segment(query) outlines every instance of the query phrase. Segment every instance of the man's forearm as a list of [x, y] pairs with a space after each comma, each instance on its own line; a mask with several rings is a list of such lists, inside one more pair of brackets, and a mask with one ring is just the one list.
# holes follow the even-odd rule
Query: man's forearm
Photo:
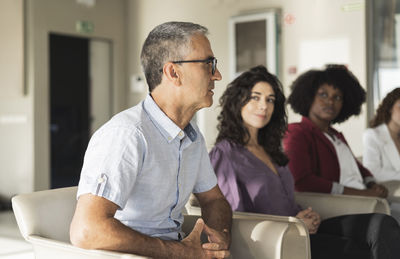
[[[126, 226], [113, 217], [106, 220], [89, 223], [81, 227], [85, 231], [77, 235], [85, 238], [74, 238], [71, 234], [71, 241], [75, 245], [82, 248], [91, 249], [97, 249], [115, 251], [128, 253], [152, 257], [159, 258], [184, 258], [185, 251], [183, 246], [180, 242], [174, 241], [165, 241], [158, 238], [154, 238], [140, 233]], [[75, 230], [72, 227], [71, 233], [72, 235]]]
[[230, 233], [232, 221], [232, 212], [231, 208], [229, 204], [225, 198], [219, 198], [202, 205], [201, 209], [202, 213], [202, 217], [205, 221], [208, 226], [216, 230], [223, 232], [224, 229], [228, 230]]

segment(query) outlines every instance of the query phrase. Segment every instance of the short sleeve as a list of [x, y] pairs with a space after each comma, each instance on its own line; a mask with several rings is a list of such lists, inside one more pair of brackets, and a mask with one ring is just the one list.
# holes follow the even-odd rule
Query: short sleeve
[[142, 135], [137, 129], [133, 129], [126, 127], [113, 127], [111, 128], [101, 129], [94, 134], [89, 143], [85, 156], [81, 174], [77, 196], [87, 193], [103, 197], [118, 205], [120, 208], [124, 208], [135, 182], [137, 176], [140, 172], [144, 158], [145, 150], [144, 140]]
[[199, 171], [197, 175], [197, 179], [193, 189], [193, 193], [200, 193], [208, 191], [215, 187], [217, 185], [217, 181], [216, 176], [210, 162], [207, 151], [205, 146], [203, 137], [201, 136], [200, 146], [201, 150], [200, 163]]

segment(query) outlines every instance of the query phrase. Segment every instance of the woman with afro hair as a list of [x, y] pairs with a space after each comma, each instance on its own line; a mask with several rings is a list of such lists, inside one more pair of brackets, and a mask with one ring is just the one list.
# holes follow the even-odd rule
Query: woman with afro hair
[[400, 88], [396, 88], [389, 93], [388, 93], [379, 106], [374, 117], [370, 123], [370, 127], [364, 132], [363, 139], [364, 148], [363, 159], [364, 166], [368, 168], [379, 182], [382, 182], [394, 180], [400, 180]]
[[353, 115], [358, 115], [361, 110], [361, 106], [365, 99], [365, 92], [356, 77], [343, 65], [329, 65], [323, 70], [310, 70], [299, 76], [291, 86], [292, 92], [287, 101], [293, 110], [303, 116], [301, 122], [289, 124], [284, 141], [284, 148], [289, 158], [289, 167], [294, 177], [296, 190], [301, 191], [368, 196], [374, 196], [386, 198], [388, 194], [387, 188], [377, 183], [369, 170], [364, 167], [354, 156], [343, 135], [332, 127], [333, 124], [343, 122]]
[[309, 230], [311, 243], [311, 255], [313, 259], [329, 259], [400, 258], [400, 247], [398, 243], [400, 236], [400, 227], [392, 217], [384, 214], [357, 214], [334, 217], [321, 221], [319, 214], [311, 208], [301, 208], [294, 200], [294, 183], [293, 178], [287, 165], [288, 159], [283, 151], [281, 142], [287, 127], [287, 118], [285, 108], [285, 100], [281, 84], [277, 77], [268, 72], [264, 66], [257, 66], [243, 73], [230, 83], [220, 99], [222, 110], [218, 117], [219, 122], [218, 127], [219, 132], [215, 146], [210, 152], [210, 159], [215, 171], [220, 188], [234, 211], [252, 212], [284, 216], [294, 216], [302, 220]]

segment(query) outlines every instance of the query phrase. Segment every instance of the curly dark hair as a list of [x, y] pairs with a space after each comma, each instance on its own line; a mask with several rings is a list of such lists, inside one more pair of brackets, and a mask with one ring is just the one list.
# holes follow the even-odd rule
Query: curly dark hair
[[250, 101], [252, 87], [259, 82], [266, 82], [271, 86], [275, 94], [275, 98], [274, 111], [268, 124], [259, 130], [258, 138], [258, 142], [271, 157], [274, 162], [281, 166], [288, 164], [288, 159], [283, 151], [281, 141], [287, 128], [287, 117], [285, 107], [285, 98], [282, 86], [278, 78], [269, 72], [265, 67], [260, 65], [252, 68], [242, 74], [229, 84], [227, 88], [219, 100], [222, 110], [218, 117], [219, 122], [217, 128], [219, 131], [216, 141], [217, 143], [225, 139], [231, 142], [245, 146], [250, 139], [250, 135], [243, 121], [241, 114], [242, 107]]
[[379, 126], [379, 125], [384, 123], [388, 124], [391, 119], [391, 114], [392, 108], [395, 102], [400, 99], [400, 88], [395, 88], [395, 89], [388, 93], [383, 100], [379, 106], [374, 117], [370, 122], [370, 127], [374, 128], [375, 127]]
[[315, 97], [317, 91], [322, 85], [326, 84], [331, 85], [336, 88], [340, 89], [343, 95], [343, 105], [341, 110], [337, 117], [331, 123], [340, 123], [346, 121], [351, 116], [360, 114], [361, 110], [361, 106], [365, 101], [366, 97], [366, 93], [355, 76], [343, 65], [327, 65], [325, 70], [310, 70], [302, 74], [295, 80], [291, 86], [292, 92], [288, 98], [288, 102], [291, 106], [294, 112], [298, 113], [305, 117], [308, 117], [310, 109]]

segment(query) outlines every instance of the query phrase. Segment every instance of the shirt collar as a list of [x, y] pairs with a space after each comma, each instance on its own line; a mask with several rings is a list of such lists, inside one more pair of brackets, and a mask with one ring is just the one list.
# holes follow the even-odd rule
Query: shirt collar
[[162, 111], [152, 98], [150, 94], [148, 94], [145, 99], [143, 103], [144, 110], [146, 111], [152, 121], [163, 136], [169, 143], [177, 137], [182, 140], [185, 136], [185, 133], [193, 143], [197, 139], [197, 134], [196, 130], [192, 127], [190, 123], [187, 125], [183, 131]]
[[192, 142], [194, 142], [197, 138], [197, 133], [196, 131], [192, 126], [190, 122], [185, 128], [184, 130], [187, 135]]

